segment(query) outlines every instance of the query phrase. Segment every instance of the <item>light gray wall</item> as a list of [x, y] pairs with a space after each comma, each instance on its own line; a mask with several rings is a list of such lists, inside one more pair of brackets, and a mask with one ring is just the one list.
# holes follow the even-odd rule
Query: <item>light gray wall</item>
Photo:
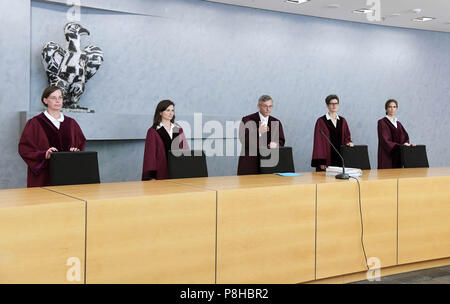
[[18, 154], [17, 150], [20, 133], [20, 111], [25, 111], [29, 109], [30, 91], [30, 0], [16, 0], [12, 1], [0, 0], [0, 48], [1, 52], [0, 59], [0, 144], [0, 188], [13, 188], [26, 186], [26, 166]]
[[[92, 44], [100, 46], [105, 51], [105, 62], [97, 74], [87, 84], [87, 89], [81, 100], [82, 105], [94, 108], [100, 117], [113, 117], [119, 114], [149, 116], [146, 125], [150, 126], [155, 104], [162, 99], [169, 98], [175, 101], [177, 115], [181, 116], [201, 112], [207, 117], [216, 116], [236, 118], [256, 111], [257, 98], [262, 94], [271, 94], [276, 104], [272, 114], [283, 121], [288, 145], [294, 147], [296, 171], [310, 171], [313, 131], [315, 120], [326, 112], [324, 98], [331, 93], [339, 94], [341, 101], [341, 115], [347, 118], [355, 144], [368, 144], [372, 167], [376, 167], [377, 134], [376, 121], [384, 115], [384, 102], [389, 98], [396, 98], [400, 105], [398, 116], [408, 131], [413, 142], [427, 145], [430, 166], [450, 166], [450, 153], [446, 133], [449, 127], [450, 34], [394, 28], [278, 13], [193, 0], [171, 0], [121, 1], [113, 5], [109, 1], [92, 0], [81, 2], [90, 8], [82, 8], [81, 23], [91, 31], [91, 36], [84, 40], [84, 45]], [[1, 17], [7, 17], [14, 32], [13, 38], [25, 51], [28, 46], [28, 56], [14, 53], [15, 61], [20, 61], [16, 75], [31, 75], [30, 86], [20, 84], [20, 94], [30, 93], [31, 99], [20, 99], [32, 112], [41, 111], [40, 94], [47, 83], [40, 59], [40, 53], [44, 42], [52, 40], [64, 45], [63, 27], [66, 22], [67, 6], [48, 2], [66, 2], [62, 1], [31, 2], [31, 44], [29, 38], [29, 26], [14, 23], [14, 18], [29, 20], [28, 1], [18, 1], [24, 6], [8, 13], [1, 10]], [[143, 139], [118, 141], [88, 141], [88, 150], [99, 150], [101, 181], [135, 180], [140, 178], [143, 149]], [[5, 148], [4, 142], [17, 142], [18, 132], [12, 123], [15, 113], [8, 113], [7, 133], [2, 133], [2, 151], [9, 161], [2, 160], [2, 167], [10, 174], [1, 174], [0, 188], [25, 186], [24, 167], [17, 155], [17, 147]], [[237, 157], [216, 157], [208, 159], [209, 175], [230, 175], [236, 173]], [[2, 75], [11, 85], [0, 84], [0, 88], [10, 96], [17, 87], [13, 77]], [[0, 106], [4, 106], [11, 101], [3, 95]], [[0, 31], [1, 37], [8, 32], [4, 26]], [[135, 128], [131, 119], [126, 128]], [[2, 64], [12, 65], [2, 56]], [[2, 47], [14, 51], [9, 43]]]

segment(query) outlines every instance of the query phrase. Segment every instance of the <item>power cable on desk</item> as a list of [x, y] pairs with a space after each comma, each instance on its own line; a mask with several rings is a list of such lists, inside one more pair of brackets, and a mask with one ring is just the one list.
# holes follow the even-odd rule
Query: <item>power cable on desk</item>
[[360, 209], [360, 213], [361, 231], [361, 242], [365, 260], [367, 269], [370, 270], [369, 266], [368, 265], [367, 257], [364, 244], [364, 230], [362, 213], [361, 194], [360, 184], [359, 179], [351, 176], [349, 177], [352, 178], [356, 180], [358, 184], [359, 205]]

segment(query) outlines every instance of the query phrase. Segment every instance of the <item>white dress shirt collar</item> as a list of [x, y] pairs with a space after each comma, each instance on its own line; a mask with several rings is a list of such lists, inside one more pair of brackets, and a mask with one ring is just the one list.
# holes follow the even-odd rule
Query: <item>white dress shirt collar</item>
[[328, 120], [332, 120], [332, 122], [335, 128], [336, 128], [337, 124], [337, 120], [338, 120], [340, 119], [338, 114], [336, 114], [336, 121], [333, 121], [331, 117], [327, 111], [326, 115], [326, 119]]
[[259, 112], [258, 112], [260, 119], [261, 122], [267, 125], [268, 125], [268, 122], [269, 116], [265, 117]]
[[[326, 119], [328, 120], [331, 120], [331, 117], [327, 111], [326, 115]], [[338, 114], [336, 114], [336, 118], [339, 120], [340, 119]]]
[[[170, 130], [165, 129], [169, 135], [172, 140], [173, 137], [173, 133], [174, 125], [175, 124], [171, 123], [170, 128]], [[165, 128], [162, 122], [158, 125], [160, 126], [157, 126], [157, 130], [162, 127], [164, 127]]]
[[60, 115], [61, 116], [57, 119], [50, 115], [46, 109], [43, 114], [52, 122], [55, 127], [59, 130], [60, 126], [60, 122], [61, 124], [64, 120], [64, 116], [61, 112]]
[[387, 115], [386, 116], [389, 120], [395, 127], [396, 129], [397, 127], [397, 123], [398, 119], [396, 117], [392, 118]]

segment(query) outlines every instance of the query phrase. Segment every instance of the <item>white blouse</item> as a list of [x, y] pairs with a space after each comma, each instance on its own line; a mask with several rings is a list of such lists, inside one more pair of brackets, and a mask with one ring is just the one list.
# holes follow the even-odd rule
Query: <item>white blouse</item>
[[395, 127], [396, 129], [397, 127], [397, 123], [398, 119], [396, 117], [392, 118], [387, 115], [386, 116], [389, 120]]
[[64, 116], [61, 112], [60, 114], [60, 118], [57, 119], [50, 115], [47, 111], [44, 111], [44, 115], [52, 122], [55, 127], [59, 130], [60, 126], [60, 122], [61, 124], [64, 120]]
[[[173, 133], [174, 125], [175, 124], [171, 123], [170, 130], [165, 129], [169, 135], [172, 140], [173, 138]], [[157, 130], [162, 127], [164, 127], [163, 123], [162, 122], [158, 125], [160, 126], [157, 126]]]
[[338, 117], [340, 116], [336, 114], [336, 121], [333, 121], [331, 117], [327, 111], [326, 115], [326, 119], [328, 120], [332, 120], [332, 122], [335, 128], [337, 127], [337, 120], [341, 119]]

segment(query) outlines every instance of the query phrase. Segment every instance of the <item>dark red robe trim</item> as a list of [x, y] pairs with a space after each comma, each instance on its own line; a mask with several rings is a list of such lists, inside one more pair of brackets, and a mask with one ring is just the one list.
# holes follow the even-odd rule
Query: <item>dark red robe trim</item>
[[163, 127], [157, 130], [151, 126], [147, 133], [145, 145], [143, 164], [142, 179], [143, 181], [153, 179], [168, 179], [169, 175], [167, 159], [167, 148], [171, 146], [172, 141], [178, 141], [178, 145], [179, 149], [184, 149], [188, 150], [189, 146], [186, 139], [182, 128], [180, 128], [178, 133], [174, 127], [173, 139], [171, 141], [170, 137]]
[[[243, 145], [240, 157], [239, 158], [237, 174], [241, 175], [260, 174], [259, 146], [265, 142], [268, 148], [271, 141], [276, 139], [278, 136], [278, 142], [279, 146], [284, 146], [285, 142], [285, 138], [283, 128], [280, 120], [270, 115], [268, 121], [269, 128], [268, 132], [259, 137], [258, 130], [260, 121], [259, 112], [243, 117], [239, 129], [239, 138], [242, 145]], [[278, 124], [278, 128], [273, 131], [271, 127], [272, 123]], [[250, 134], [256, 137], [256, 142], [254, 139], [250, 142]], [[257, 155], [252, 155], [255, 150]], [[254, 124], [247, 124], [250, 122], [254, 122]], [[256, 147], [251, 147], [251, 145], [256, 145]], [[264, 140], [260, 139], [265, 136]]]
[[50, 185], [50, 175], [49, 160], [45, 159], [46, 151], [51, 147], [57, 148], [59, 152], [69, 151], [71, 147], [79, 148], [82, 152], [85, 149], [86, 139], [81, 129], [75, 120], [67, 116], [64, 117], [64, 121], [60, 125], [59, 131], [46, 116], [43, 112], [28, 121], [22, 133], [18, 147], [19, 154], [24, 160], [28, 166], [27, 183], [27, 187], [41, 187]]
[[400, 168], [402, 167], [401, 162], [400, 146], [401, 146], [405, 143], [409, 143], [409, 136], [405, 129], [399, 121], [397, 121], [397, 128], [391, 123], [386, 116], [378, 121], [378, 169]]
[[[319, 131], [321, 130], [325, 133], [328, 138], [330, 138], [330, 133], [326, 123], [324, 119], [327, 116], [323, 116], [318, 118], [315, 125], [314, 136], [313, 151], [311, 165], [313, 167], [317, 167], [323, 164], [327, 166], [331, 166], [331, 151], [332, 147], [327, 140]], [[341, 123], [342, 128], [341, 131], [341, 145], [345, 145], [351, 141], [351, 134], [347, 123], [345, 117], [339, 116]], [[341, 147], [335, 147], [339, 150]]]

